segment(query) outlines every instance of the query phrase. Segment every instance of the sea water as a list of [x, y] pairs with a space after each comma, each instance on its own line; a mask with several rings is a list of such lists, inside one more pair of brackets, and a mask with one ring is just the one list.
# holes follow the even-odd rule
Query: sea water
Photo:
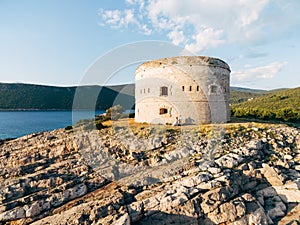
[[52, 130], [65, 127], [71, 125], [75, 123], [81, 119], [85, 119], [92, 118], [96, 115], [104, 113], [104, 111], [76, 111], [72, 113], [72, 111], [0, 111], [0, 139], [15, 138], [29, 134], [39, 132]]

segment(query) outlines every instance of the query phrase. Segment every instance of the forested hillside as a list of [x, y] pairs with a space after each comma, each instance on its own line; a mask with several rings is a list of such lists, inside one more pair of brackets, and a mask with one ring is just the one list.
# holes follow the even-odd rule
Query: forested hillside
[[[114, 105], [119, 104], [126, 109], [133, 109], [135, 100], [134, 95], [135, 84], [110, 86], [103, 87], [97, 86], [65, 87], [59, 87], [38, 85], [26, 84], [0, 84], [0, 110], [71, 110], [72, 108], [79, 109], [91, 109], [91, 105], [98, 110], [104, 110]], [[230, 99], [231, 109], [231, 116], [238, 117], [255, 118], [269, 120], [280, 120], [293, 122], [300, 121], [300, 88], [292, 89], [269, 91], [250, 89], [235, 87], [231, 87], [231, 95]], [[75, 92], [77, 103], [73, 103]], [[90, 97], [92, 96], [98, 96], [97, 100]]]
[[[25, 84], [1, 84], [0, 85], [0, 110], [27, 110], [31, 109], [50, 110], [70, 110], [73, 106], [73, 101], [76, 90], [77, 87], [59, 87]], [[107, 87], [93, 86], [82, 86], [77, 89], [77, 96], [81, 103], [74, 106], [79, 109], [89, 109], [90, 101], [90, 96], [99, 96], [96, 102], [96, 109], [106, 109], [112, 106], [116, 98], [118, 99], [118, 104], [120, 104], [127, 109], [131, 109], [134, 104], [134, 96], [130, 95], [130, 91], [126, 93], [120, 93], [115, 90], [122, 90], [123, 85], [118, 85], [120, 86]], [[126, 88], [134, 90], [134, 85], [131, 85]], [[100, 90], [102, 92], [97, 95]]]
[[237, 104], [231, 104], [231, 115], [235, 117], [240, 117], [255, 118], [269, 120], [277, 120], [293, 122], [300, 122], [300, 86], [299, 88], [282, 90], [269, 92], [268, 94], [264, 94], [260, 97]]

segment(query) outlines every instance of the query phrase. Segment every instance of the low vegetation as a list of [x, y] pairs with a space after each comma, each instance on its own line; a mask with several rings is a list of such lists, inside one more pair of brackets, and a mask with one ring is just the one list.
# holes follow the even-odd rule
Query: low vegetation
[[260, 97], [266, 94], [268, 93], [265, 91], [258, 92], [252, 91], [250, 90], [252, 89], [238, 90], [233, 89], [230, 93], [230, 104], [236, 104], [240, 103]]
[[231, 116], [235, 117], [244, 118], [252, 118], [266, 120], [274, 120], [288, 122], [300, 122], [300, 88], [294, 88], [296, 89], [291, 89], [274, 92], [269, 93], [261, 96], [241, 103], [235, 104], [231, 104]]
[[81, 127], [86, 131], [95, 129], [99, 130], [103, 128], [107, 127], [107, 123], [104, 122], [115, 121], [116, 121], [123, 118], [132, 118], [134, 117], [134, 113], [124, 114], [125, 110], [121, 105], [116, 105], [107, 109], [105, 114], [95, 116], [95, 118], [87, 119], [82, 119], [77, 122], [74, 126], [69, 126], [65, 127], [65, 130], [68, 131], [72, 130], [73, 128], [77, 128]]

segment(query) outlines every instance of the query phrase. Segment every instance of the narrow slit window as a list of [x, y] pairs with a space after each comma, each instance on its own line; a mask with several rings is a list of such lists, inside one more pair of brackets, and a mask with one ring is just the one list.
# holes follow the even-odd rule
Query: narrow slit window
[[182, 85], [182, 91], [186, 90], [185, 89], [184, 85], [183, 87]]
[[197, 93], [199, 90], [199, 86], [197, 86]]
[[192, 91], [192, 86], [190, 86], [189, 89], [189, 91]]
[[163, 96], [168, 96], [168, 87], [164, 86], [162, 87], [161, 87], [160, 91], [160, 95]]
[[150, 88], [148, 88], [148, 93], [150, 93]]

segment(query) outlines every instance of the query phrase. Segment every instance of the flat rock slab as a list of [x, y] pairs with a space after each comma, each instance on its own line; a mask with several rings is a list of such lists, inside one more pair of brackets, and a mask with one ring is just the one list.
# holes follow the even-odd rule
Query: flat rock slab
[[267, 164], [263, 163], [262, 166], [263, 168], [261, 170], [262, 173], [270, 184], [273, 186], [283, 186], [283, 178], [280, 176], [278, 174], [275, 170], [275, 169], [271, 167]]
[[300, 204], [299, 204], [294, 208], [284, 217], [278, 222], [278, 225], [295, 224], [299, 224], [300, 218]]

